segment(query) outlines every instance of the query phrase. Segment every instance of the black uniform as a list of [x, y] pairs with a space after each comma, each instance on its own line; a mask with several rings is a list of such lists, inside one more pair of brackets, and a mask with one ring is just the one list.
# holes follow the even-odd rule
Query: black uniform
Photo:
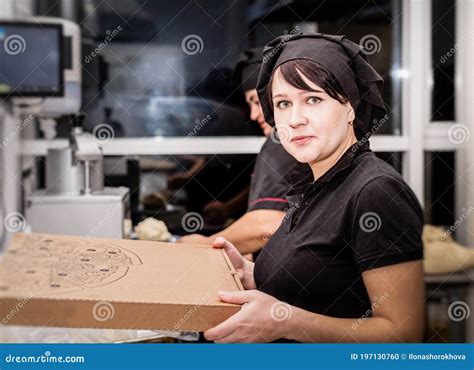
[[375, 156], [367, 143], [358, 142], [351, 147], [330, 170], [315, 182], [311, 170], [298, 174], [292, 189], [288, 194], [289, 208], [281, 226], [262, 250], [255, 263], [254, 278], [258, 289], [280, 300], [312, 312], [335, 317], [356, 318], [370, 312], [371, 302], [360, 274], [370, 269], [422, 258], [422, 245], [421, 234], [423, 223], [422, 211], [416, 197], [402, 178], [390, 165]]
[[247, 212], [260, 209], [268, 209], [285, 211], [288, 207], [288, 201], [286, 198], [286, 194], [290, 188], [291, 180], [291, 174], [310, 167], [306, 164], [300, 164], [291, 156], [286, 151], [283, 147], [272, 135], [265, 142], [257, 158], [251, 182], [248, 207]]

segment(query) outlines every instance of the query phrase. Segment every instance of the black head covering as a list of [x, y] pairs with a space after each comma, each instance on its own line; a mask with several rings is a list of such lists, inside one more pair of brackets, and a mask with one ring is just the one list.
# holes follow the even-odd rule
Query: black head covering
[[320, 64], [327, 68], [335, 77], [348, 97], [356, 115], [355, 124], [356, 133], [358, 137], [372, 132], [379, 119], [385, 115], [385, 110], [381, 92], [383, 84], [383, 79], [369, 64], [362, 48], [348, 39], [344, 36], [336, 36], [317, 33], [302, 33], [294, 35], [284, 35], [276, 38], [265, 46], [263, 53], [263, 61], [257, 87], [260, 102], [264, 113], [265, 121], [274, 126], [273, 106], [269, 94], [269, 83], [272, 73], [282, 64], [293, 59], [307, 59]]
[[234, 74], [234, 78], [237, 84], [241, 84], [244, 92], [249, 90], [256, 89], [257, 83], [262, 61], [262, 48], [253, 48], [245, 51], [241, 54], [238, 62], [235, 68]]

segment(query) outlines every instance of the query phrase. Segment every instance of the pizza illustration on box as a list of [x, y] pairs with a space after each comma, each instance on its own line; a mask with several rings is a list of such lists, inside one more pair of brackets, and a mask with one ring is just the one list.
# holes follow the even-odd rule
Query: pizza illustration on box
[[51, 239], [46, 236], [25, 234], [21, 242], [6, 251], [3, 259], [9, 262], [7, 266], [13, 266], [8, 270], [0, 269], [0, 290], [5, 291], [11, 285], [15, 285], [15, 294], [22, 293], [17, 290], [25, 288], [25, 293], [67, 293], [109, 284], [122, 278], [126, 275], [131, 265], [141, 265], [142, 261], [136, 254], [122, 247], [118, 247], [110, 243], [96, 243], [90, 242], [86, 239], [79, 240], [62, 237]]

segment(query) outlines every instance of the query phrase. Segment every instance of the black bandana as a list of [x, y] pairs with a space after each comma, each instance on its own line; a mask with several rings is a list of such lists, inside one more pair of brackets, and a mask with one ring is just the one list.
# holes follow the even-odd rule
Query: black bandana
[[237, 84], [241, 84], [244, 92], [249, 90], [256, 89], [260, 70], [262, 61], [262, 48], [256, 48], [252, 49], [249, 49], [242, 53], [237, 64], [235, 68], [234, 75]]
[[383, 79], [369, 64], [362, 48], [348, 39], [344, 36], [336, 36], [317, 33], [307, 33], [294, 35], [286, 35], [278, 37], [266, 45], [263, 51], [263, 61], [257, 87], [260, 102], [264, 113], [265, 121], [274, 126], [273, 106], [269, 94], [269, 83], [272, 73], [283, 63], [296, 59], [305, 59], [313, 61], [326, 67], [335, 77], [348, 97], [356, 115], [355, 124], [357, 136], [371, 134], [376, 127], [380, 125], [379, 121], [385, 114], [385, 110], [381, 92], [383, 84]]

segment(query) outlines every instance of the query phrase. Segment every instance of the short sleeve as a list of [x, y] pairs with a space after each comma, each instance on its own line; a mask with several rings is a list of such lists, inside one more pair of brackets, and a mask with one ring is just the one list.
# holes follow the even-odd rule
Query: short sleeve
[[289, 180], [289, 176], [292, 172], [293, 163], [288, 163], [288, 167], [284, 167], [279, 163], [274, 163], [264, 160], [260, 160], [256, 165], [251, 184], [248, 206], [247, 212], [261, 209], [283, 211], [288, 210], [288, 201], [286, 198], [286, 194], [292, 185]]
[[247, 212], [261, 209], [285, 211], [289, 208], [288, 202], [286, 198], [286, 194], [290, 189], [292, 185], [292, 175], [309, 167], [308, 165], [299, 163], [290, 155], [285, 150], [282, 145], [275, 142], [269, 137], [264, 144], [261, 151], [258, 156], [252, 178]]
[[255, 211], [259, 209], [265, 209], [269, 210], [286, 212], [288, 208], [288, 200], [281, 198], [259, 198], [254, 201], [250, 203], [247, 209], [247, 212]]
[[402, 179], [389, 175], [382, 175], [370, 181], [358, 192], [354, 207], [352, 231], [352, 246], [354, 258], [359, 271], [363, 271], [384, 266], [415, 260], [423, 259], [423, 246], [421, 237], [423, 225], [423, 213], [420, 205], [414, 193]]

